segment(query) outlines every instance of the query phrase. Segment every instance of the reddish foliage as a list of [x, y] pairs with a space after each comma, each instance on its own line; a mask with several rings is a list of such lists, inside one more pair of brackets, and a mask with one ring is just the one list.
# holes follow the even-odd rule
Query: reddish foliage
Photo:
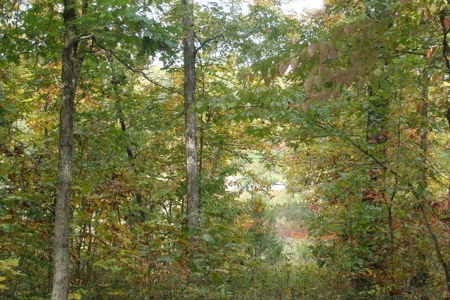
[[290, 222], [287, 222], [289, 223], [282, 226], [282, 227], [278, 228], [278, 235], [283, 238], [290, 238], [296, 240], [302, 239], [306, 239], [308, 237], [308, 233], [307, 231], [299, 221], [294, 221]]

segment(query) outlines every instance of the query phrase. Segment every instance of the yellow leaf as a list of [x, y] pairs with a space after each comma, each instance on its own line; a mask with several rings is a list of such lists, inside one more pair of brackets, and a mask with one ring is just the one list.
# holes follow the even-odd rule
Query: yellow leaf
[[69, 294], [69, 300], [81, 300], [81, 294], [79, 293], [73, 293]]

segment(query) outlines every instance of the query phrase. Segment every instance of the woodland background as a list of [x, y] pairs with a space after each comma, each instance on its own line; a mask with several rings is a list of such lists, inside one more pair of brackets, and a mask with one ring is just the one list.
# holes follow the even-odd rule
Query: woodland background
[[[273, 0], [203, 2], [154, 0], [97, 0], [93, 1], [5, 0], [0, 3], [0, 299], [48, 299], [56, 287], [68, 286], [68, 295], [56, 299], [447, 299], [450, 295], [450, 211], [449, 58], [450, 4], [446, 1], [420, 0], [325, 1], [323, 9], [301, 13], [286, 10], [286, 2]], [[55, 220], [60, 184], [66, 184], [67, 247], [70, 282], [54, 284]], [[192, 201], [187, 190], [185, 116], [192, 115], [195, 126], [193, 150], [197, 156], [198, 205], [188, 214]], [[195, 71], [195, 100], [186, 107], [186, 52], [191, 38]], [[74, 146], [68, 150], [70, 181], [58, 180], [61, 169], [61, 132], [75, 124], [67, 136]], [[61, 117], [68, 89], [73, 92], [72, 105], [65, 108], [73, 119]], [[69, 73], [65, 62], [72, 63]]]

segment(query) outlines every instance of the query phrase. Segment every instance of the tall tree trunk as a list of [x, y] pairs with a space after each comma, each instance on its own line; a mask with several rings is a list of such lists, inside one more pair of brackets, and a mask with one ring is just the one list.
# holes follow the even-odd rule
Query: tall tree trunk
[[74, 137], [73, 133], [74, 121], [74, 101], [79, 72], [81, 67], [81, 60], [77, 60], [77, 53], [78, 43], [75, 39], [76, 35], [76, 26], [74, 25], [77, 15], [75, 4], [76, 0], [64, 0], [64, 10], [63, 17], [65, 26], [64, 43], [62, 54], [62, 81], [61, 94], [60, 117], [60, 126], [59, 147], [56, 202], [55, 214], [54, 243], [53, 258], [54, 264], [52, 300], [57, 300], [68, 299], [69, 287], [69, 253], [68, 249], [69, 237], [69, 226], [71, 211], [70, 203], [71, 199], [72, 170], [74, 151]]
[[198, 226], [199, 218], [199, 194], [198, 171], [198, 164], [196, 138], [196, 124], [195, 97], [195, 52], [193, 24], [193, 0], [182, 0], [182, 4], [185, 12], [182, 19], [185, 31], [185, 38], [183, 39], [184, 55], [184, 99], [186, 154], [187, 198], [187, 226], [192, 229]]

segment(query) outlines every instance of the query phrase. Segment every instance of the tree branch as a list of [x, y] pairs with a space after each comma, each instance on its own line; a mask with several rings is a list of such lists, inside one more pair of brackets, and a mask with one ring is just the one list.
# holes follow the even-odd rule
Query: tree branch
[[143, 77], [148, 81], [155, 85], [173, 93], [181, 95], [183, 95], [183, 93], [179, 91], [172, 89], [161, 84], [148, 77], [149, 76], [143, 72], [145, 71], [135, 69], [120, 58], [114, 51], [107, 48], [100, 44], [94, 37], [93, 39], [98, 46], [109, 53], [114, 57], [126, 68], [132, 72], [139, 75]]
[[200, 40], [195, 33], [194, 36], [200, 43], [200, 45], [199, 47], [195, 49], [194, 54], [196, 55], [199, 50], [201, 50], [202, 47], [206, 44], [216, 39], [224, 37], [223, 36], [223, 34], [222, 34], [209, 38], [202, 42]]

